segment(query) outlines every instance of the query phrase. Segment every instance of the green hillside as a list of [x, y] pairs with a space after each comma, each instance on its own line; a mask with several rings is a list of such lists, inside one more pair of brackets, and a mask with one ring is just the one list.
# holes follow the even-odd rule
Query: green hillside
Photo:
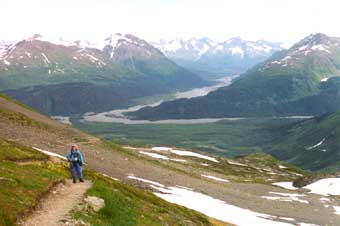
[[[69, 177], [68, 163], [50, 161], [48, 156], [29, 148], [19, 144], [5, 140], [0, 139], [0, 168], [1, 172], [0, 183], [0, 226], [14, 226], [37, 207], [41, 198], [43, 198], [56, 184], [61, 183]], [[97, 226], [114, 225], [120, 226], [135, 225], [162, 225], [166, 224], [173, 225], [181, 225], [185, 224], [196, 225], [219, 225], [206, 217], [193, 211], [166, 202], [152, 194], [112, 180], [105, 177], [92, 171], [85, 170], [86, 180], [93, 180], [93, 186], [86, 194], [104, 198], [106, 205], [99, 213], [91, 212], [73, 212], [74, 218]], [[162, 217], [162, 221], [158, 220]]]
[[269, 152], [280, 159], [309, 170], [333, 169], [340, 169], [340, 143], [339, 139], [340, 133], [340, 113], [337, 112], [301, 122], [294, 125], [287, 129], [286, 134], [275, 141], [270, 148]]

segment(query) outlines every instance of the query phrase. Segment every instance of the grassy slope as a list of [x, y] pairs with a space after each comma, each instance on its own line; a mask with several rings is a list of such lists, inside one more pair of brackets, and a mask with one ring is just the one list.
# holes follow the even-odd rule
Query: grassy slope
[[8, 101], [16, 104], [22, 107], [32, 111], [36, 111], [34, 109], [14, 99], [2, 93], [0, 93], [0, 98], [6, 99]]
[[[298, 165], [306, 169], [317, 170], [334, 167], [335, 168], [340, 169], [339, 160], [340, 160], [339, 155], [340, 142], [338, 138], [340, 135], [340, 113], [333, 113], [316, 118], [304, 121], [292, 126], [280, 140], [275, 141], [270, 149], [270, 153], [293, 164]], [[324, 138], [324, 142], [320, 145], [312, 149], [308, 148], [320, 143]]]
[[[54, 184], [60, 182], [68, 177], [67, 163], [56, 163], [48, 161], [48, 157], [30, 148], [11, 142], [0, 139], [0, 167], [2, 174], [0, 178], [0, 225], [5, 226], [16, 225], [16, 221], [29, 212], [38, 205], [40, 198], [49, 191]], [[93, 187], [88, 191], [88, 195], [94, 195], [105, 199], [106, 207], [101, 210], [97, 213], [86, 213], [82, 212], [74, 213], [76, 217], [97, 226], [112, 225], [119, 225], [123, 226], [132, 225], [164, 225], [164, 223], [171, 225], [214, 225], [208, 218], [191, 210], [168, 203], [164, 201], [152, 194], [112, 180], [104, 177], [92, 171], [85, 171], [86, 179], [90, 179], [94, 181]], [[20, 162], [26, 162], [28, 161], [33, 162], [29, 164], [19, 165]]]
[[145, 145], [170, 145], [191, 149], [196, 149], [219, 155], [232, 157], [259, 151], [265, 151], [263, 147], [281, 134], [283, 127], [293, 122], [297, 122], [297, 119], [267, 119], [248, 119], [236, 121], [222, 121], [214, 123], [198, 124], [152, 124], [128, 125], [113, 123], [93, 123], [75, 124], [81, 129], [93, 134], [122, 144]]
[[[41, 154], [31, 149], [18, 144], [0, 139], [0, 169], [1, 173], [0, 184], [0, 226], [6, 226], [15, 225], [16, 220], [26, 213], [32, 210], [38, 203], [40, 198], [56, 183], [62, 180], [66, 176], [52, 167], [54, 166], [47, 162], [47, 156]], [[36, 160], [42, 161], [41, 164], [18, 165], [18, 162], [27, 161], [38, 161]]]
[[[48, 157], [24, 145], [4, 139], [0, 135], [0, 169], [1, 173], [0, 180], [0, 226], [6, 226], [15, 225], [16, 221], [30, 212], [37, 206], [41, 197], [48, 192], [53, 185], [64, 180], [69, 177], [68, 168], [67, 164], [51, 162]], [[150, 193], [112, 180], [102, 176], [91, 170], [85, 170], [86, 179], [91, 179], [94, 183], [93, 187], [88, 191], [88, 194], [94, 194], [104, 198], [107, 204], [105, 208], [98, 213], [93, 213], [85, 215], [82, 213], [75, 213], [76, 217], [92, 223], [97, 226], [106, 225], [125, 225], [123, 219], [132, 219], [132, 221], [128, 220], [129, 225], [163, 225], [163, 223], [170, 225], [219, 225], [219, 223], [198, 213], [179, 206], [168, 203]], [[19, 106], [21, 113], [12, 111], [6, 108], [0, 108], [0, 123], [7, 122], [10, 127], [17, 127], [22, 131], [27, 130], [31, 131], [30, 136], [39, 136], [41, 131], [45, 131], [43, 136], [38, 137], [49, 145], [48, 137], [52, 134], [62, 137], [67, 137], [75, 142], [88, 142], [89, 136], [84, 136], [81, 132], [51, 120], [41, 121], [44, 117], [35, 112], [31, 112], [30, 118], [26, 115], [29, 110], [23, 106]], [[107, 150], [122, 152], [131, 155], [124, 150], [118, 145], [106, 145]], [[22, 138], [18, 139], [14, 134], [9, 137], [23, 142]], [[30, 141], [25, 141], [32, 145]]]
[[168, 203], [148, 192], [143, 191], [103, 177], [99, 175], [93, 174], [91, 176], [94, 181], [92, 188], [86, 193], [89, 195], [99, 197], [105, 200], [105, 207], [96, 213], [86, 213], [82, 211], [75, 212], [74, 215], [76, 219], [80, 219], [91, 224], [93, 226], [115, 225], [116, 226], [129, 226], [138, 225], [142, 226], [147, 225], [153, 226], [154, 225], [213, 225], [208, 218], [189, 209]]

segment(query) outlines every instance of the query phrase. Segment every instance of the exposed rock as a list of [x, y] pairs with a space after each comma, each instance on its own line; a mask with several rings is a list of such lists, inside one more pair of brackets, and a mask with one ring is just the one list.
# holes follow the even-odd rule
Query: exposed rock
[[86, 206], [91, 208], [92, 209], [96, 212], [100, 210], [101, 208], [105, 207], [105, 201], [103, 199], [93, 196], [89, 196], [85, 198]]

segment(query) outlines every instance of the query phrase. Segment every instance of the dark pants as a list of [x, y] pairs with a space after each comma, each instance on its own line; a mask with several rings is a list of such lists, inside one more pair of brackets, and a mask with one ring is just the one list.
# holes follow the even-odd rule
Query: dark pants
[[70, 169], [71, 175], [73, 180], [76, 180], [76, 176], [78, 176], [79, 179], [82, 179], [82, 167], [77, 163], [72, 163], [71, 161], [70, 165]]

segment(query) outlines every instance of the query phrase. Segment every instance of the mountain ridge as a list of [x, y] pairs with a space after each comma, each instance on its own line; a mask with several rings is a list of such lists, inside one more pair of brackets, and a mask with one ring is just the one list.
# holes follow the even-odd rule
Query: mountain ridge
[[[137, 98], [203, 86], [208, 84], [196, 75], [168, 59], [158, 50], [143, 40], [131, 35], [116, 34], [106, 39], [104, 43], [103, 49], [96, 49], [91, 46], [82, 46], [77, 42], [58, 41], [54, 43], [48, 41], [39, 34], [29, 38], [4, 47], [0, 59], [0, 89], [9, 95], [47, 114], [58, 114], [62, 115], [77, 114], [88, 112], [99, 112], [130, 105], [133, 100]], [[80, 97], [91, 92], [90, 104]], [[64, 98], [71, 93], [75, 93], [71, 102]], [[99, 97], [107, 96], [96, 103]], [[27, 95], [31, 98], [26, 99]]]
[[222, 42], [216, 41], [202, 37], [204, 38], [178, 39], [168, 41], [162, 40], [156, 42], [152, 42], [152, 44], [161, 50], [164, 54], [177, 63], [190, 69], [204, 77], [204, 74], [208, 74], [205, 78], [209, 78], [209, 74], [216, 74], [212, 77], [227, 75], [233, 75], [241, 73], [258, 63], [267, 59], [273, 53], [283, 49], [280, 43], [268, 42], [263, 40], [253, 41], [244, 40], [239, 37], [234, 37]]
[[307, 116], [312, 115], [320, 115], [332, 111], [336, 111], [339, 107], [338, 94], [336, 91], [339, 86], [340, 64], [340, 39], [331, 37], [321, 34], [315, 34], [305, 38], [288, 50], [284, 50], [275, 54], [266, 61], [255, 66], [235, 80], [230, 86], [221, 88], [211, 93], [204, 97], [194, 98], [189, 100], [185, 99], [164, 103], [157, 107], [153, 108], [146, 108], [129, 115], [142, 119], [149, 119], [154, 120], [170, 118], [204, 118], [243, 117], [262, 117], [269, 116], [273, 117], [301, 115]]

